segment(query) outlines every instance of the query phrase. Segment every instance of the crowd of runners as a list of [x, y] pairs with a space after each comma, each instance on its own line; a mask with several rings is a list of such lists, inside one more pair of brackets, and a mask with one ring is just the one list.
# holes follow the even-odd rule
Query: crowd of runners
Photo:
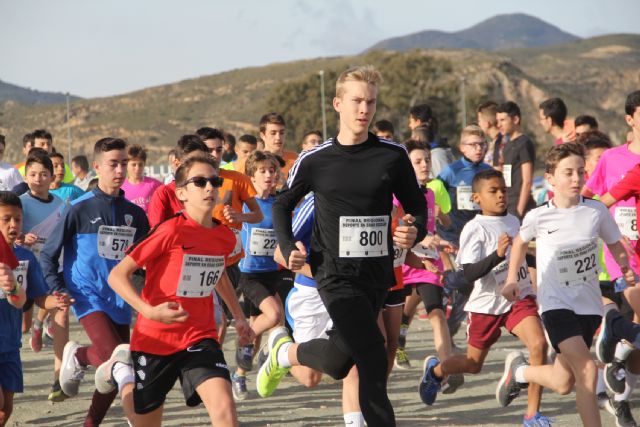
[[[166, 395], [179, 379], [187, 406], [204, 404], [213, 426], [238, 426], [237, 405], [248, 398], [247, 377], [251, 376], [261, 399], [276, 394], [280, 380], [288, 373], [307, 388], [316, 387], [324, 374], [343, 381], [342, 410], [346, 426], [395, 426], [396, 420], [386, 387], [391, 371], [423, 364], [415, 397], [429, 406], [440, 404], [438, 394], [451, 394], [464, 385], [465, 375], [477, 375], [503, 328], [521, 341], [523, 350], [508, 354], [496, 390], [496, 405], [507, 406], [526, 389], [526, 412], [513, 423], [543, 427], [554, 423], [543, 412], [551, 393], [575, 393], [576, 410], [585, 426], [601, 426], [600, 409], [607, 408], [618, 426], [636, 426], [628, 403], [640, 370], [640, 359], [634, 356], [640, 339], [640, 290], [635, 287], [640, 271], [636, 205], [640, 200], [640, 90], [627, 95], [623, 117], [630, 129], [624, 144], [615, 146], [594, 117], [582, 114], [571, 120], [561, 98], [551, 98], [538, 105], [540, 126], [556, 140], [542, 155], [523, 130], [520, 108], [515, 102], [485, 102], [477, 107], [477, 123], [460, 130], [458, 160], [438, 129], [437, 112], [425, 104], [414, 105], [407, 114], [411, 137], [400, 144], [392, 122], [381, 119], [372, 124], [382, 77], [371, 65], [347, 69], [337, 79], [333, 107], [339, 116], [339, 133], [325, 141], [318, 130], [305, 134], [299, 154], [285, 149], [286, 121], [279, 113], [264, 114], [259, 123], [259, 135], [234, 135], [206, 126], [180, 138], [168, 157], [173, 173], [161, 182], [145, 176], [146, 148], [115, 137], [100, 138], [94, 145], [92, 159], [82, 155], [67, 160], [54, 148], [52, 134], [40, 128], [23, 137], [23, 164], [0, 163], [0, 427], [8, 424], [16, 394], [25, 392], [20, 352], [23, 333], [34, 353], [47, 344], [53, 347], [53, 376], [48, 401], [60, 402], [77, 396], [87, 370], [93, 374], [95, 387], [83, 425], [98, 426], [117, 397], [130, 426], [161, 426]], [[421, 304], [433, 331], [434, 354], [425, 354], [422, 361], [408, 359], [407, 336]], [[544, 159], [545, 189], [532, 192], [537, 158]], [[83, 344], [69, 340], [69, 324], [78, 320], [86, 335]], [[467, 329], [465, 347], [452, 339], [464, 321]], [[235, 360], [225, 361], [222, 346], [235, 349]], [[229, 327], [235, 328], [236, 341], [225, 340]], [[8, 143], [0, 134], [0, 154]]]

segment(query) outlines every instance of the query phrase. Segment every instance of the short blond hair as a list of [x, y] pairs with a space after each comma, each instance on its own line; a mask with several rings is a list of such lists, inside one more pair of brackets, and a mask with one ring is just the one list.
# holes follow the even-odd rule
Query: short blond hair
[[462, 130], [460, 139], [460, 143], [463, 143], [467, 137], [472, 136], [476, 136], [480, 137], [484, 140], [486, 141], [486, 136], [483, 130], [477, 125], [468, 125]]
[[371, 65], [352, 67], [341, 73], [336, 82], [336, 97], [338, 98], [342, 97], [344, 91], [343, 87], [346, 82], [353, 81], [364, 82], [373, 85], [377, 87], [383, 83], [382, 75]]

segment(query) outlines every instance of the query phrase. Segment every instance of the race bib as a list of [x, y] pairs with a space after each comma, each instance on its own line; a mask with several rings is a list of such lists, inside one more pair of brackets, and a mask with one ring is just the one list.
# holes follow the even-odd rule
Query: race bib
[[251, 255], [258, 256], [272, 256], [274, 255], [277, 242], [275, 235], [275, 230], [271, 229], [256, 228], [252, 228], [249, 243], [249, 251]]
[[230, 258], [235, 256], [239, 254], [242, 250], [243, 246], [242, 248], [241, 232], [240, 230], [235, 228], [229, 227], [230, 229], [234, 234], [236, 238], [236, 243], [234, 247], [234, 248], [229, 256]]
[[574, 249], [567, 249], [561, 250], [557, 253], [556, 258], [558, 277], [560, 283], [567, 286], [574, 285], [579, 285], [593, 281], [597, 281], [598, 271], [597, 257], [598, 247], [597, 242], [593, 241]]
[[437, 250], [421, 244], [422, 243], [418, 243], [412, 248], [412, 252], [418, 256], [422, 258], [438, 259], [439, 257], [439, 253]]
[[614, 218], [619, 228], [622, 235], [626, 237], [630, 240], [636, 241], [639, 237], [637, 229], [637, 224], [636, 207], [616, 207], [615, 209]]
[[[18, 267], [13, 270], [14, 277], [19, 288], [23, 288], [26, 292], [28, 286], [27, 273], [29, 264], [29, 260], [19, 261]], [[2, 291], [0, 291], [0, 299], [6, 299], [6, 294]]]
[[502, 170], [506, 186], [507, 187], [511, 187], [512, 185], [512, 165], [510, 164], [507, 164], [503, 165], [503, 170]]
[[472, 192], [472, 186], [459, 186], [455, 188], [457, 189], [456, 193], [457, 203], [458, 209], [463, 210], [480, 210], [479, 206], [471, 200]]
[[394, 245], [393, 247], [394, 253], [394, 258], [393, 267], [396, 268], [401, 267], [405, 262], [407, 251], [406, 249], [398, 247], [399, 246]]
[[340, 216], [339, 221], [339, 256], [348, 258], [355, 257], [373, 257], [388, 256], [388, 231], [389, 217], [385, 215], [381, 216]]
[[118, 260], [123, 259], [125, 250], [133, 243], [136, 230], [134, 227], [122, 226], [111, 226], [101, 225], [98, 230], [98, 253], [100, 257], [112, 260]]
[[187, 298], [197, 298], [210, 296], [224, 271], [225, 261], [223, 256], [210, 256], [202, 255], [184, 254], [180, 275], [180, 280], [176, 292], [176, 296]]
[[[496, 266], [491, 272], [494, 278], [496, 285], [495, 293], [498, 295], [504, 286], [506, 282], [508, 274], [508, 261], [506, 260]], [[517, 281], [519, 289], [521, 289], [526, 286], [530, 283], [528, 270], [527, 266], [524, 262], [518, 271]]]

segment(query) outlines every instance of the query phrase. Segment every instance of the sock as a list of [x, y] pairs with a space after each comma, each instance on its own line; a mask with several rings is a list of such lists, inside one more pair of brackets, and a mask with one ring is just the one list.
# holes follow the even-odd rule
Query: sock
[[628, 356], [634, 348], [629, 344], [625, 341], [621, 341], [617, 343], [614, 356], [616, 360], [620, 361], [624, 361], [626, 360]]
[[37, 319], [33, 322], [33, 329], [38, 329], [38, 330], [42, 329], [42, 325], [43, 325], [41, 321]]
[[529, 382], [524, 378], [524, 370], [527, 366], [526, 365], [522, 365], [522, 366], [517, 367], [515, 371], [515, 379], [517, 383], [525, 384]]
[[351, 412], [343, 414], [343, 417], [345, 422], [345, 426], [350, 427], [365, 427], [365, 423], [363, 415], [361, 412]]
[[628, 401], [631, 394], [634, 389], [638, 376], [627, 371], [625, 379], [625, 389], [623, 393], [617, 394], [613, 397], [615, 401]]
[[135, 383], [135, 378], [132, 366], [121, 362], [116, 362], [112, 368], [112, 376], [114, 380], [118, 386], [118, 390], [121, 391], [123, 386], [129, 383]]
[[277, 361], [279, 366], [283, 368], [290, 368], [292, 365], [289, 359], [288, 354], [288, 350], [293, 343], [289, 342], [287, 342], [282, 345], [279, 349], [276, 356], [277, 356]]
[[602, 369], [598, 369], [597, 379], [596, 390], [596, 394], [603, 393], [601, 392], [606, 392], [606, 386], [604, 380], [604, 370]]

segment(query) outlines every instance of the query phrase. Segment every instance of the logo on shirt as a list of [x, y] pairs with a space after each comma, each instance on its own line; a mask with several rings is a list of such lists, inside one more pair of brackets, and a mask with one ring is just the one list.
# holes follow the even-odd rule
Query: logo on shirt
[[547, 233], [550, 234], [554, 233], [560, 229], [556, 229], [554, 230], [547, 230]]
[[94, 224], [102, 219], [101, 217], [96, 217], [98, 218], [91, 219], [90, 222], [92, 224]]
[[131, 226], [131, 225], [133, 221], [133, 216], [129, 214], [126, 214], [124, 215], [125, 223], [127, 226]]
[[185, 250], [189, 250], [195, 248], [195, 246], [192, 246], [188, 247], [184, 245], [182, 245], [182, 249]]

